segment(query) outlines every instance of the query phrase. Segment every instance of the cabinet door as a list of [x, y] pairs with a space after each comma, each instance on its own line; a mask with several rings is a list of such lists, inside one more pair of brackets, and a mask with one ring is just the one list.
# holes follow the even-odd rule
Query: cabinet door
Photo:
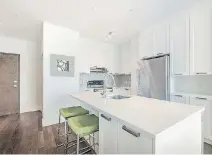
[[170, 97], [170, 101], [173, 102], [185, 104], [188, 104], [189, 102], [188, 97], [180, 95], [171, 95]]
[[193, 8], [190, 15], [190, 38], [191, 42], [190, 43], [191, 54], [190, 70], [192, 75], [197, 74], [211, 74], [212, 66], [211, 61], [212, 63], [212, 52], [211, 48], [212, 41], [211, 37], [212, 31], [211, 32], [212, 27], [211, 6], [211, 2], [210, 0], [206, 0], [201, 3], [200, 3]]
[[152, 29], [149, 29], [143, 32], [142, 33], [139, 38], [139, 53], [140, 59], [144, 57], [149, 57], [154, 55], [153, 50], [153, 33]]
[[102, 154], [117, 154], [117, 120], [116, 120], [110, 116], [106, 114], [102, 113], [100, 113], [99, 116], [99, 153]]
[[152, 147], [153, 147], [152, 143], [152, 139], [148, 138], [140, 132], [139, 131], [139, 130], [132, 126], [127, 124], [123, 123], [120, 122], [118, 128], [118, 154], [151, 154], [152, 152]]
[[168, 45], [169, 37], [168, 39], [169, 35], [168, 37], [169, 30], [168, 32], [169, 28], [169, 27], [167, 23], [162, 23], [158, 24], [158, 25], [154, 27], [153, 34], [153, 49], [154, 55], [157, 55], [169, 53]]
[[203, 114], [202, 120], [204, 125], [203, 130], [203, 134], [204, 138], [211, 139], [212, 133], [212, 101], [207, 99], [208, 98], [196, 97], [191, 97], [190, 100], [190, 104], [200, 106], [204, 106], [205, 108], [205, 110]]
[[184, 13], [180, 14], [173, 19], [170, 24], [170, 45], [171, 59], [172, 75], [189, 75], [189, 16], [187, 13]]

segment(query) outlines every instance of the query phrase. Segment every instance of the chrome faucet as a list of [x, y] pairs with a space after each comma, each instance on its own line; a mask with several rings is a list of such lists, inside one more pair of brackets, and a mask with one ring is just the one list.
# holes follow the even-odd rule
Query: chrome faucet
[[106, 99], [106, 87], [105, 80], [106, 82], [106, 77], [110, 76], [112, 78], [113, 82], [113, 87], [117, 88], [116, 87], [116, 83], [114, 77], [112, 73], [108, 73], [107, 71], [105, 78], [104, 76], [104, 88], [102, 94], [101, 92], [102, 97], [105, 97]]

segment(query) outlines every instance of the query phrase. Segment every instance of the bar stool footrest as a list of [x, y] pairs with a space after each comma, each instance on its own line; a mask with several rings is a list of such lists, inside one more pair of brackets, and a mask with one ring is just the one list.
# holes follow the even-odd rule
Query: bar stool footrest
[[[98, 143], [94, 143], [93, 145], [87, 146], [86, 147], [82, 148], [79, 150], [79, 154], [82, 154], [88, 152], [88, 151], [93, 150], [92, 147], [98, 144]], [[88, 150], [85, 152], [80, 153], [80, 151], [85, 150], [85, 149], [90, 148], [90, 150]], [[73, 152], [71, 154], [73, 154], [76, 153], [76, 151]], [[95, 151], [95, 150], [94, 150]]]

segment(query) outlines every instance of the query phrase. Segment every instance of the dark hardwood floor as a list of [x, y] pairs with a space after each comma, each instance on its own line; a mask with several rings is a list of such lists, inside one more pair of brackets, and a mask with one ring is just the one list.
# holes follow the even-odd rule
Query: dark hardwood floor
[[[51, 153], [58, 154], [63, 154], [64, 152], [64, 147], [61, 147], [57, 148], [55, 147], [63, 142], [63, 138], [59, 136], [58, 137], [57, 129], [57, 125], [54, 125], [42, 128], [41, 123], [41, 112], [28, 112], [30, 113], [25, 113], [18, 115], [19, 114], [4, 116], [0, 117], [0, 154], [10, 154], [14, 153], [19, 154], [53, 154]], [[74, 147], [70, 149], [69, 149], [68, 153], [70, 153], [77, 148]], [[73, 139], [76, 138], [75, 135], [70, 135], [69, 139]], [[64, 133], [63, 123], [60, 128], [62, 133]], [[87, 144], [83, 143], [80, 147], [84, 146]], [[92, 152], [87, 152], [90, 153]]]
[[[64, 154], [64, 147], [61, 147], [57, 148], [55, 147], [63, 142], [63, 138], [59, 136], [58, 137], [57, 129], [57, 125], [54, 125], [42, 128], [41, 121], [41, 112], [28, 112], [30, 113], [25, 113], [18, 115], [12, 115], [4, 116], [0, 117], [0, 154], [13, 154], [11, 153], [21, 154]], [[204, 144], [204, 153], [208, 154], [212, 154], [212, 146], [208, 144]], [[64, 132], [64, 124], [61, 124], [61, 125], [60, 129], [63, 134]], [[72, 153], [76, 148], [74, 147], [70, 149], [69, 149], [68, 153]], [[69, 137], [71, 141], [71, 139], [75, 139], [77, 137], [73, 134]], [[88, 145], [84, 143], [79, 146], [82, 147]], [[94, 153], [92, 152], [88, 152], [89, 154]]]

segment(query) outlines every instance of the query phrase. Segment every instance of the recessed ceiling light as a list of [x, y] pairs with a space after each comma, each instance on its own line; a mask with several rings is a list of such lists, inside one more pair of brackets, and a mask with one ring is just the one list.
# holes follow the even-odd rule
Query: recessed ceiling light
[[15, 13], [15, 17], [19, 17], [19, 14], [17, 13]]
[[112, 32], [110, 32], [107, 34], [111, 36], [112, 34]]
[[92, 6], [92, 10], [94, 11], [98, 9], [97, 8], [96, 6]]

